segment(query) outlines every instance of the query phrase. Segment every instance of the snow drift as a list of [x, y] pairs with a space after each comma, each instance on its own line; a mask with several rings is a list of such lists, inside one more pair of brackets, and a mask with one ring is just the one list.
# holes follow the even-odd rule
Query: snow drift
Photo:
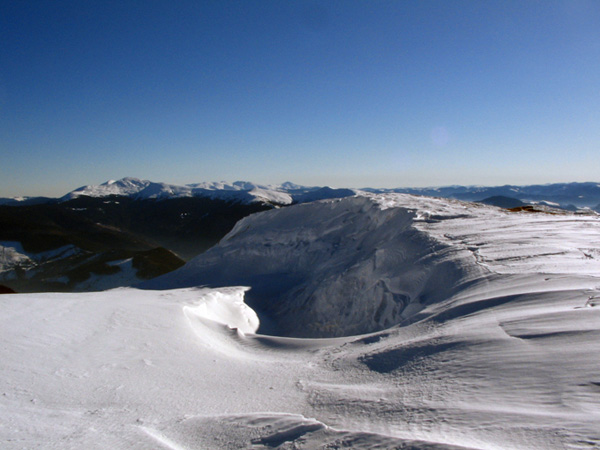
[[482, 275], [487, 271], [476, 263], [471, 253], [460, 247], [446, 245], [414, 227], [417, 211], [405, 208], [385, 208], [369, 197], [354, 197], [300, 205], [253, 215], [239, 222], [219, 245], [193, 260], [181, 269], [144, 286], [154, 288], [169, 288], [201, 285], [220, 286], [244, 285], [253, 288], [247, 294], [247, 301], [263, 318], [261, 332], [300, 337], [326, 337], [359, 334], [380, 330], [408, 320], [428, 304], [440, 302]]
[[[205, 285], [213, 287], [239, 285], [252, 287], [245, 298], [261, 317], [261, 333], [301, 337], [329, 337], [368, 333], [422, 318], [421, 310], [429, 305], [441, 303], [472, 284], [495, 281], [494, 274], [527, 273], [564, 273], [595, 274], [600, 272], [599, 259], [595, 249], [599, 245], [596, 215], [517, 214], [484, 205], [398, 194], [388, 194], [327, 200], [259, 213], [241, 220], [219, 244], [178, 270], [149, 282], [145, 287], [161, 289]], [[540, 243], [540, 231], [552, 229]], [[561, 255], [561, 258], [546, 258], [550, 255]], [[572, 246], [563, 245], [568, 239]]]

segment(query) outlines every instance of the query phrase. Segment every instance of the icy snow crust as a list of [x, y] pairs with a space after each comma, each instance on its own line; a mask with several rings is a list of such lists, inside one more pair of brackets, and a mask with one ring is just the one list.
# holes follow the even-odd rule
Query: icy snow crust
[[[0, 444], [1, 448], [262, 449], [444, 449], [514, 450], [593, 449], [600, 448], [600, 314], [599, 219], [593, 216], [507, 213], [494, 208], [444, 200], [397, 195], [384, 195], [314, 203], [258, 214], [242, 221], [212, 253], [162, 280], [164, 287], [190, 283], [193, 275], [216, 274], [220, 257], [223, 282], [243, 269], [254, 269], [246, 287], [183, 287], [167, 290], [120, 289], [98, 293], [5, 295], [0, 297]], [[292, 338], [256, 334], [259, 318], [242, 300], [256, 291], [284, 304], [270, 314], [274, 329], [300, 330], [285, 314], [291, 314], [309, 328], [308, 317], [329, 314], [369, 321], [368, 327], [386, 326], [384, 317], [405, 324], [361, 335], [322, 339]], [[315, 289], [300, 307], [286, 289]], [[298, 280], [277, 271], [277, 261], [284, 270], [299, 268]], [[370, 297], [383, 312], [371, 311], [360, 296]], [[354, 301], [335, 295], [335, 288], [343, 289]], [[307, 265], [326, 274], [310, 276]], [[412, 266], [414, 276], [401, 275]], [[339, 273], [350, 278], [347, 287]]]

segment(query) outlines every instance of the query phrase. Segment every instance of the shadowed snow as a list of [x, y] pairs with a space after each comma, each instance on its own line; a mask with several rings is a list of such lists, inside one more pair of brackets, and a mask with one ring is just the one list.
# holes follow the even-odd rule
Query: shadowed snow
[[415, 212], [406, 208], [383, 208], [376, 202], [366, 197], [354, 197], [341, 200], [324, 201], [256, 214], [243, 220], [214, 248], [194, 259], [181, 269], [148, 283], [144, 287], [163, 288], [203, 285], [218, 286], [242, 285], [251, 286], [246, 299], [267, 324], [260, 331], [288, 336], [319, 337], [352, 335], [380, 330], [405, 321], [429, 304], [444, 300], [487, 271], [475, 262], [468, 250], [444, 244], [414, 227]]

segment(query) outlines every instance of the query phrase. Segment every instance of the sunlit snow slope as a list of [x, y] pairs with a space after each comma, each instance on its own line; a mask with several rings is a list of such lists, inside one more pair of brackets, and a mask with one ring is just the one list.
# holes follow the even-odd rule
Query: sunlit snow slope
[[[119, 289], [102, 293], [5, 295], [0, 297], [0, 448], [263, 449], [440, 449], [519, 450], [598, 449], [600, 444], [600, 222], [595, 215], [509, 213], [483, 205], [391, 194], [326, 201], [257, 214], [241, 221], [221, 244], [155, 285], [166, 290]], [[345, 337], [310, 339], [254, 334], [258, 328], [280, 335]], [[230, 282], [248, 287], [197, 288], [195, 284], [225, 285]], [[249, 297], [259, 316], [243, 303]]]

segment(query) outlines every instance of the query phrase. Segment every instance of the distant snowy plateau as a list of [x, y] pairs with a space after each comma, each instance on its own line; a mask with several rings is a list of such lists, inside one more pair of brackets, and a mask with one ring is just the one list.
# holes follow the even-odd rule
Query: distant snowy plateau
[[220, 243], [177, 270], [133, 288], [74, 294], [11, 294], [0, 296], [0, 445], [2, 449], [287, 449], [536, 450], [600, 449], [600, 216], [562, 211], [512, 212], [488, 205], [394, 193], [364, 193], [273, 209], [244, 217]]

